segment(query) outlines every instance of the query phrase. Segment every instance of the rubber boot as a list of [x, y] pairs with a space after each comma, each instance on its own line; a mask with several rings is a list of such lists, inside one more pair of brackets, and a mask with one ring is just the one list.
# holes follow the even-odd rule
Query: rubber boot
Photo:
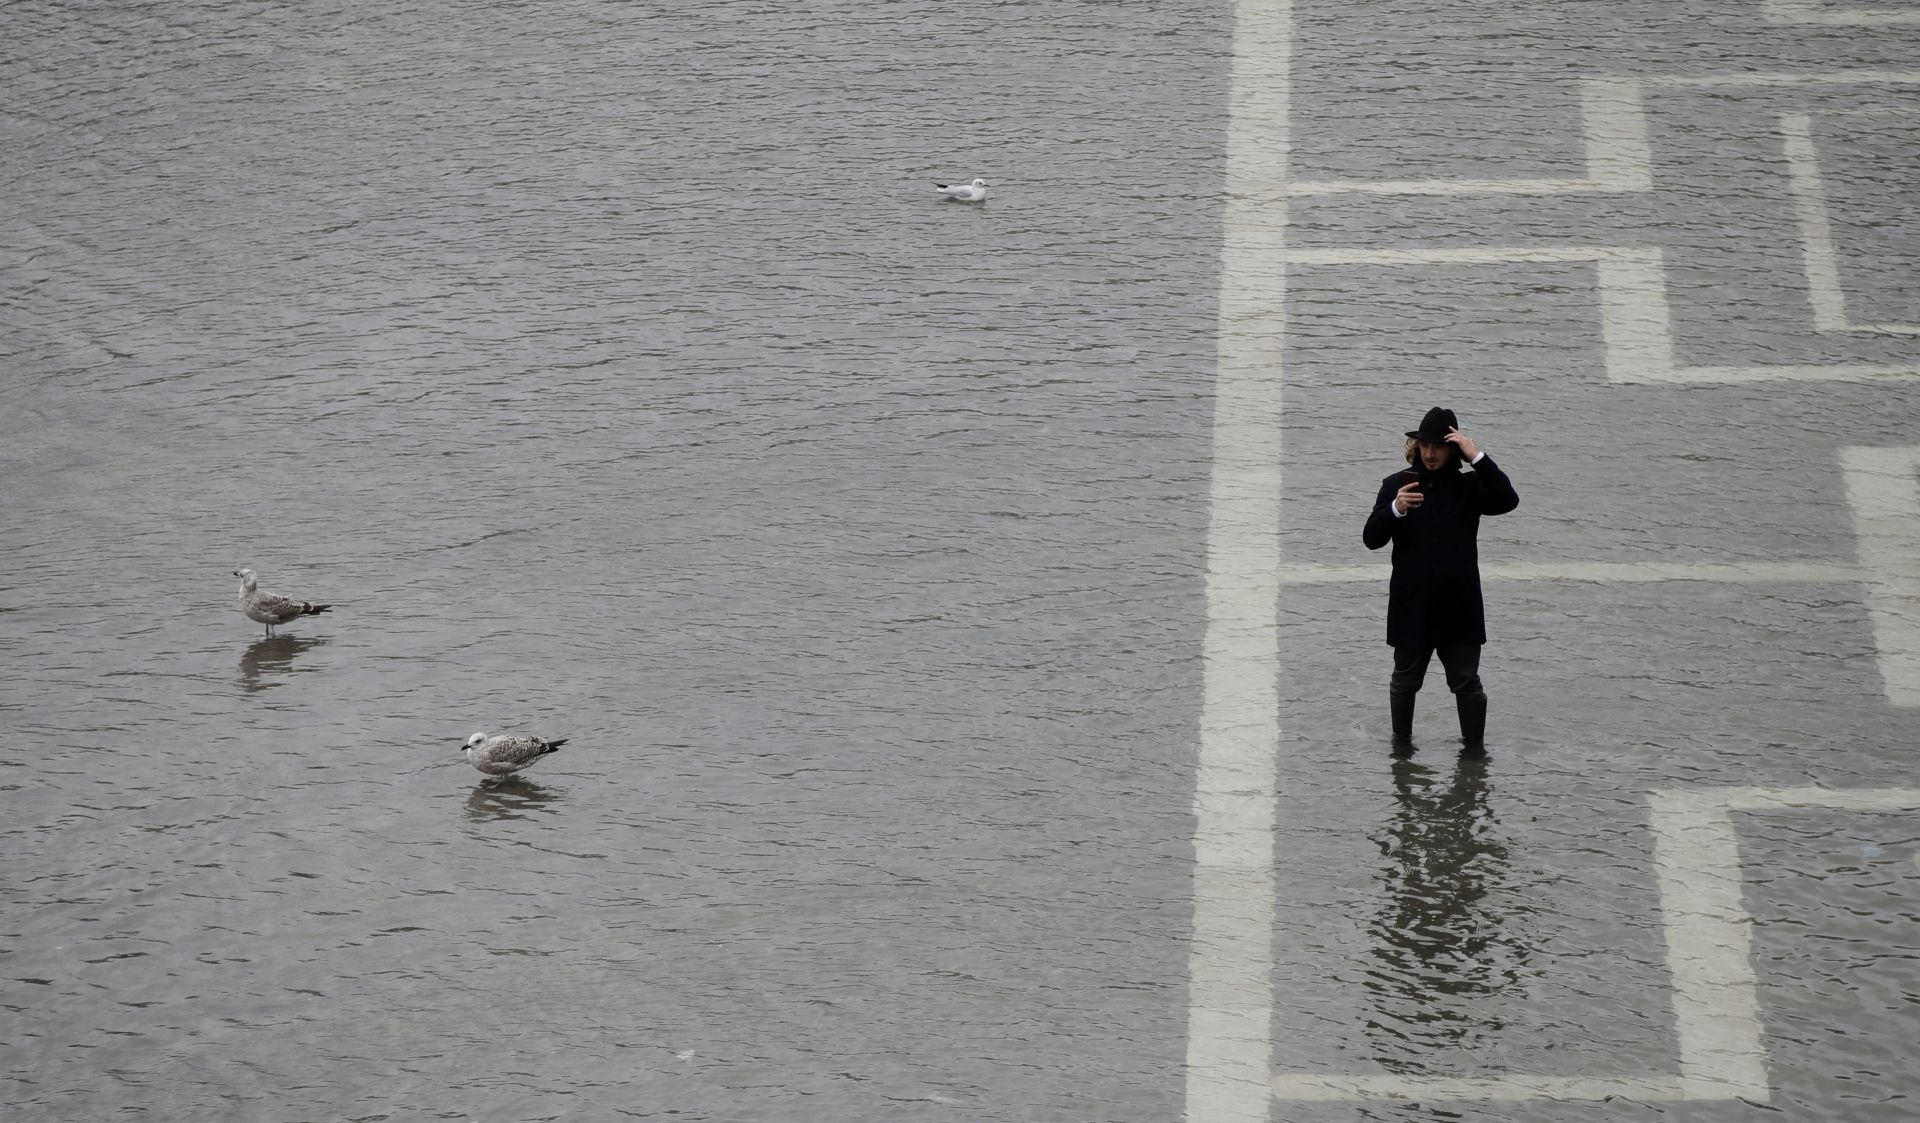
[[1392, 745], [1394, 754], [1402, 756], [1411, 754], [1414, 750], [1412, 739], [1412, 727], [1416, 694], [1390, 693], [1390, 703], [1392, 730]]
[[1477, 693], [1456, 695], [1456, 703], [1462, 738], [1463, 752], [1477, 755], [1485, 752], [1484, 738], [1488, 700], [1486, 694]]

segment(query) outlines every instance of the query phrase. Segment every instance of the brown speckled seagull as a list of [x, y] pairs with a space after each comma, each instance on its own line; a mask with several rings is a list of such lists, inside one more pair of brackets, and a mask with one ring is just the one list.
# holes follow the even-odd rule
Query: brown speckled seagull
[[551, 739], [522, 735], [489, 735], [484, 732], [475, 732], [465, 743], [462, 750], [471, 764], [481, 772], [496, 776], [508, 775], [529, 767], [544, 756], [554, 752], [567, 743], [567, 739]]
[[266, 625], [266, 635], [271, 637], [273, 625], [287, 623], [304, 615], [317, 615], [330, 609], [332, 605], [298, 601], [258, 589], [254, 572], [249, 569], [241, 569], [233, 572], [242, 581], [239, 595], [240, 609], [249, 619]]

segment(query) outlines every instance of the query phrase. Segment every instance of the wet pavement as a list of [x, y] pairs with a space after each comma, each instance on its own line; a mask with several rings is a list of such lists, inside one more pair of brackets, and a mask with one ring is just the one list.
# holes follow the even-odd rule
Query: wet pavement
[[[962, 9], [854, 4], [120, 9], [50, 2], [9, 7], [0, 61], [7, 208], [0, 208], [0, 528], [5, 890], [0, 915], [1, 1112], [22, 1119], [1234, 1120], [1903, 1118], [1920, 973], [1920, 801], [1852, 809], [1701, 792], [1910, 791], [1917, 711], [1902, 700], [1910, 530], [1863, 514], [1920, 486], [1900, 451], [1920, 444], [1916, 207], [1920, 25], [1798, 5], [1135, 4], [1048, 1]], [[1413, 759], [1386, 754], [1384, 588], [1358, 529], [1407, 427], [1446, 403], [1516, 481], [1522, 508], [1483, 525], [1492, 753], [1461, 763], [1437, 671], [1422, 696]], [[1245, 722], [1271, 773], [1248, 804], [1273, 812], [1235, 937], [1265, 959], [1240, 1035], [1261, 1084], [1213, 1084], [1209, 868], [1219, 675], [1259, 682], [1273, 702]], [[1252, 647], [1220, 646], [1219, 590], [1236, 562], [1218, 500], [1249, 385], [1259, 454], [1277, 456], [1269, 610], [1241, 621]], [[1751, 1054], [1701, 1036], [1675, 986], [1744, 964], [1763, 1054], [1760, 1088], [1718, 1082]], [[1292, 146], [1261, 200], [1288, 199], [1274, 252], [1250, 252], [1230, 163], [1245, 153], [1249, 107]], [[486, 781], [457, 752], [476, 728], [570, 738], [524, 778]], [[338, 606], [265, 639], [233, 602], [242, 564], [269, 589]], [[1245, 264], [1288, 257], [1279, 307], [1229, 322]], [[1630, 118], [1589, 110], [1630, 76], [1644, 111], [1647, 183], [1634, 185]], [[997, 185], [984, 207], [938, 202], [930, 184], [982, 175]], [[1262, 379], [1233, 384], [1221, 372], [1257, 350]], [[1657, 360], [1650, 309], [1665, 309], [1671, 361]], [[1706, 932], [1700, 968], [1674, 948]]]

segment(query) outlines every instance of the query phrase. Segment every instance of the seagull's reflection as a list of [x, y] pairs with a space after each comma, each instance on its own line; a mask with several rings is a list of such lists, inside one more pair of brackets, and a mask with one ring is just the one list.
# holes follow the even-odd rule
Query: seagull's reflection
[[1471, 1048], [1483, 1044], [1503, 1026], [1494, 998], [1517, 985], [1533, 950], [1512, 923], [1520, 898], [1509, 890], [1508, 850], [1490, 802], [1486, 759], [1462, 756], [1449, 782], [1440, 786], [1432, 770], [1405, 758], [1392, 763], [1396, 809], [1377, 840], [1387, 860], [1380, 872], [1386, 900], [1369, 925], [1373, 958], [1366, 985], [1373, 1010], [1366, 1027], [1378, 1046], [1380, 1064], [1394, 1071], [1425, 1071], [1429, 1063], [1457, 1064], [1457, 1060], [1426, 1055], [1432, 1048]]
[[475, 821], [490, 821], [531, 818], [533, 814], [547, 809], [545, 805], [561, 799], [564, 793], [516, 775], [486, 779], [475, 786], [465, 803], [468, 818]]
[[296, 656], [311, 648], [321, 646], [328, 642], [327, 637], [306, 637], [283, 634], [276, 636], [254, 640], [243, 652], [239, 665], [241, 684], [249, 693], [264, 690], [281, 684], [270, 681], [270, 677], [288, 673]]

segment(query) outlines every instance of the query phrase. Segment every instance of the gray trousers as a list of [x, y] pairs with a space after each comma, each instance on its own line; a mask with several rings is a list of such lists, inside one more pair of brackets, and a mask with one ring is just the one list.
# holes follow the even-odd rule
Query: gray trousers
[[1481, 646], [1477, 644], [1419, 647], [1395, 646], [1394, 651], [1394, 668], [1391, 679], [1390, 693], [1397, 696], [1410, 696], [1418, 692], [1423, 682], [1432, 656], [1437, 650], [1445, 672], [1449, 689], [1458, 696], [1484, 698], [1485, 694], [1478, 672]]

